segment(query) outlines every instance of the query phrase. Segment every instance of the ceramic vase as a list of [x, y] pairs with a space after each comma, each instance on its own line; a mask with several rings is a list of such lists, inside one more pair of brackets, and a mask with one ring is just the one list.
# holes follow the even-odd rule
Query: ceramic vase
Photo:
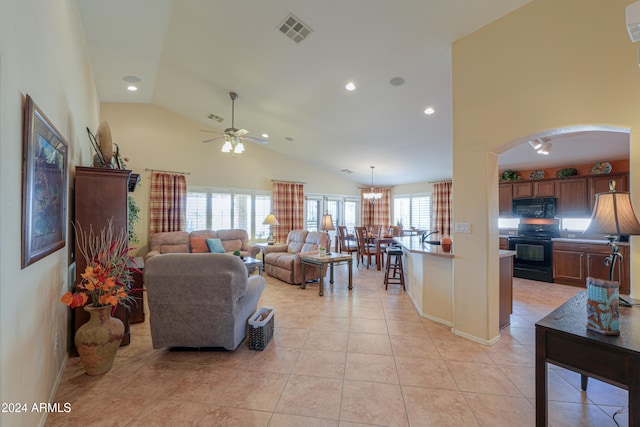
[[77, 331], [75, 337], [75, 341], [76, 347], [83, 365], [88, 375], [100, 375], [108, 372], [111, 368], [115, 359], [116, 354], [124, 335], [124, 325], [120, 320], [111, 316], [111, 306], [99, 307], [96, 308], [91, 305], [83, 307], [90, 315], [89, 321], [81, 326]]

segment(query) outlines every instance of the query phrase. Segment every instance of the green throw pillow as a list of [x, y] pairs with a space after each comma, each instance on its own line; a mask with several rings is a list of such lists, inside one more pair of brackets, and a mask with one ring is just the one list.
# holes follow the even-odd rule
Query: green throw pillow
[[212, 253], [226, 253], [226, 252], [222, 244], [220, 239], [216, 238], [207, 238], [206, 241], [208, 248], [209, 246], [209, 251]]

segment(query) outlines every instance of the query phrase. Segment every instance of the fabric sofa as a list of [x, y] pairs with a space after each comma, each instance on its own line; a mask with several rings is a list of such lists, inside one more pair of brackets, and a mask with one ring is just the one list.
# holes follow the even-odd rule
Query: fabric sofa
[[187, 254], [183, 253], [172, 253], [153, 256], [145, 263], [144, 276], [150, 314], [150, 325], [153, 348], [176, 347], [223, 347], [228, 350], [235, 350], [246, 337], [247, 321], [256, 310], [258, 302], [266, 284], [265, 279], [258, 275], [248, 276], [246, 267], [239, 257], [226, 254], [206, 253]]
[[254, 257], [259, 253], [260, 249], [258, 246], [250, 245], [246, 230], [240, 229], [226, 229], [224, 230], [201, 230], [189, 232], [183, 231], [165, 232], [155, 233], [150, 236], [149, 241], [149, 251], [146, 257], [148, 259], [154, 255], [170, 253], [190, 253], [209, 252], [206, 242], [206, 238], [216, 238], [220, 240], [226, 253], [232, 253], [238, 249], [243, 256]]
[[[311, 232], [304, 230], [293, 230], [288, 234], [286, 245], [277, 245], [265, 247], [263, 252], [265, 272], [270, 275], [288, 283], [298, 285], [303, 282], [301, 257], [307, 253], [312, 253], [317, 254], [318, 248], [322, 246], [327, 247], [328, 241], [326, 232]], [[307, 266], [305, 280], [319, 279], [321, 273], [319, 268]]]

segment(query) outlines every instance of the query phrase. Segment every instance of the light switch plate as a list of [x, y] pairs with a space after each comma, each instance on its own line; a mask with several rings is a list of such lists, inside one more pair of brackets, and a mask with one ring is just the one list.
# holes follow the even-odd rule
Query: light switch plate
[[458, 233], [470, 233], [471, 231], [471, 224], [469, 223], [455, 223], [455, 232]]

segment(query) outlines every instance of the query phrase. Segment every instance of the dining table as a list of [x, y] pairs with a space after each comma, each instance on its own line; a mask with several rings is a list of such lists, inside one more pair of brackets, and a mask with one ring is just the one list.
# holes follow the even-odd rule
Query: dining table
[[382, 245], [387, 245], [395, 243], [394, 236], [390, 235], [386, 235], [379, 237], [375, 235], [369, 236], [369, 241], [368, 243], [376, 245], [376, 266], [377, 270], [381, 270], [382, 265], [384, 262], [384, 254], [382, 249]]

